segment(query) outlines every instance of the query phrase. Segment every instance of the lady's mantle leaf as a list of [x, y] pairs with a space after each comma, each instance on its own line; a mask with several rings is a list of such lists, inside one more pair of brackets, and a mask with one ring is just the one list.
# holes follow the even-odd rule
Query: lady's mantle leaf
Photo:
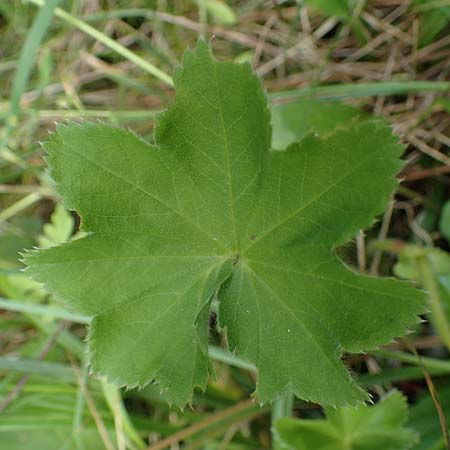
[[353, 272], [336, 257], [334, 248], [352, 238], [358, 230], [371, 224], [376, 214], [381, 212], [396, 183], [394, 175], [401, 166], [398, 158], [402, 150], [384, 124], [367, 122], [347, 131], [341, 130], [326, 139], [308, 137], [284, 151], [270, 151], [271, 129], [265, 95], [249, 66], [214, 61], [205, 42], [200, 42], [194, 52], [187, 51], [182, 69], [175, 75], [176, 101], [160, 118], [155, 132], [157, 147], [147, 144], [131, 133], [102, 124], [60, 125], [46, 146], [51, 173], [68, 208], [78, 211], [88, 236], [72, 243], [28, 255], [29, 273], [76, 309], [95, 316], [90, 333], [91, 363], [94, 371], [127, 386], [141, 386], [155, 379], [175, 402], [182, 405], [191, 399], [193, 386], [205, 387], [208, 372], [207, 339], [209, 303], [218, 290], [220, 323], [226, 329], [230, 349], [259, 366], [258, 395], [261, 401], [270, 400], [291, 388], [300, 398], [331, 404], [355, 403], [366, 398], [341, 361], [342, 349], [358, 352], [388, 341], [414, 323], [422, 307], [422, 295], [406, 283], [388, 279], [377, 279]]
[[363, 112], [355, 108], [345, 104], [337, 102], [328, 102], [311, 98], [300, 98], [288, 103], [279, 103], [273, 104], [271, 109], [272, 121], [272, 148], [276, 150], [284, 149], [289, 145], [299, 141], [309, 134], [315, 133], [323, 137], [335, 131], [337, 127], [349, 127], [352, 121], [355, 124], [357, 120], [361, 120], [365, 118]]
[[327, 412], [327, 419], [319, 420], [299, 420], [287, 418], [280, 419], [277, 423], [276, 427], [278, 435], [285, 444], [287, 449], [304, 450], [380, 450], [410, 450], [418, 440], [417, 433], [405, 427], [408, 410], [406, 399], [397, 391], [393, 391], [385, 397], [376, 406], [345, 407], [334, 410], [330, 408]]

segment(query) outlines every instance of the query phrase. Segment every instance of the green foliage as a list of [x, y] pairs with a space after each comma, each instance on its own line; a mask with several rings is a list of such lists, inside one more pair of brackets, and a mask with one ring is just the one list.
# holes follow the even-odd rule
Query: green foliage
[[[438, 248], [430, 247], [421, 247], [420, 252], [424, 254], [431, 271], [436, 280], [436, 285], [445, 311], [450, 320], [450, 254]], [[414, 246], [408, 246], [399, 256], [399, 260], [394, 267], [394, 272], [398, 277], [416, 281], [425, 286], [422, 274], [417, 263], [417, 259], [414, 250]]]
[[[12, 403], [0, 416], [0, 450], [76, 450], [80, 448], [87, 450], [96, 450], [105, 448], [102, 442], [101, 436], [96, 427], [94, 420], [90, 417], [86, 406], [81, 410], [82, 420], [79, 429], [74, 429], [74, 415], [77, 399], [75, 389], [70, 392], [63, 392], [71, 389], [60, 385], [45, 385], [41, 388], [43, 392], [22, 394], [21, 398]], [[114, 435], [112, 419], [108, 417], [106, 428], [112, 440]], [[103, 407], [101, 411], [104, 417], [108, 415], [108, 411]], [[44, 388], [51, 389], [56, 392], [45, 392]]]
[[411, 245], [406, 248], [400, 253], [398, 262], [394, 268], [395, 274], [401, 278], [417, 280], [420, 280], [420, 274], [415, 262], [416, 256], [416, 251], [420, 250], [420, 252], [425, 254], [428, 259], [434, 273], [438, 275], [447, 275], [450, 271], [450, 255], [446, 252], [437, 248], [429, 247], [418, 247]]
[[399, 392], [393, 391], [374, 406], [344, 407], [336, 410], [327, 408], [326, 419], [316, 420], [297, 420], [289, 418], [280, 419], [277, 423], [276, 427], [278, 434], [288, 449], [303, 450], [393, 450], [404, 450], [411, 449], [418, 439], [416, 432], [404, 427], [407, 417], [407, 401]]
[[[45, 224], [41, 233], [37, 238], [37, 242], [40, 248], [48, 248], [68, 241], [72, 235], [74, 227], [74, 220], [70, 213], [59, 203], [50, 217], [50, 223]], [[25, 276], [23, 272], [14, 273], [0, 274], [0, 294], [5, 295], [10, 298], [26, 299], [34, 301], [41, 300], [48, 295], [42, 288], [41, 284], [37, 283], [28, 277]], [[33, 246], [36, 243], [30, 238], [27, 240], [18, 242], [27, 243], [28, 248]], [[77, 233], [77, 237], [83, 233]], [[24, 246], [20, 247], [21, 252]], [[16, 263], [18, 262], [16, 256]], [[18, 257], [18, 251], [16, 251]]]
[[233, 10], [225, 1], [217, 0], [197, 0], [206, 10], [213, 20], [215, 22], [222, 25], [226, 26], [230, 26], [236, 23], [237, 18]]
[[38, 237], [38, 243], [41, 248], [46, 248], [63, 243], [71, 237], [74, 227], [74, 221], [70, 214], [61, 204], [58, 204], [52, 214], [50, 223], [44, 224], [42, 235]]
[[331, 16], [346, 17], [350, 16], [351, 6], [354, 2], [353, 0], [304, 0], [307, 5], [317, 9], [325, 14]]
[[38, 220], [37, 222], [31, 219], [27, 219], [23, 220], [16, 220], [12, 221], [11, 228], [14, 230], [20, 230], [20, 232], [13, 232], [9, 230], [4, 230], [0, 229], [0, 269], [13, 268], [19, 266], [18, 261], [19, 253], [25, 248], [31, 248], [34, 244], [34, 240], [32, 236], [38, 231], [41, 225]]
[[354, 35], [360, 44], [363, 45], [367, 43], [367, 31], [364, 30], [365, 26], [358, 16], [361, 11], [354, 9], [361, 4], [358, 0], [304, 0], [304, 3], [309, 6], [314, 10], [327, 16], [341, 18], [343, 22], [347, 23], [350, 27]]
[[450, 349], [450, 256], [448, 253], [436, 248], [430, 247], [422, 247], [418, 245], [407, 244], [400, 247], [399, 257], [399, 261], [394, 268], [394, 272], [399, 276], [404, 278], [417, 280], [428, 292], [429, 304], [431, 311], [434, 324], [444, 344]]
[[444, 206], [442, 212], [439, 224], [440, 231], [442, 234], [447, 240], [450, 244], [450, 201], [447, 201]]
[[424, 47], [432, 43], [445, 28], [446, 28], [450, 21], [450, 6], [446, 5], [442, 2], [430, 2], [430, 0], [415, 0], [415, 4], [420, 12], [419, 46]]
[[302, 98], [295, 101], [287, 103], [277, 103], [271, 107], [273, 132], [272, 139], [272, 148], [281, 150], [293, 143], [299, 141], [311, 133], [316, 133], [321, 136], [325, 136], [332, 133], [338, 127], [348, 127], [349, 123], [355, 120], [363, 114], [360, 111], [354, 108], [338, 102], [328, 102], [317, 100], [313, 98]]
[[372, 225], [375, 215], [381, 212], [397, 183], [393, 175], [399, 170], [402, 149], [388, 127], [378, 121], [368, 121], [348, 130], [342, 129], [325, 138], [309, 136], [281, 151], [270, 151], [271, 137], [270, 117], [262, 87], [248, 66], [214, 61], [206, 44], [200, 40], [195, 52], [186, 52], [182, 68], [175, 74], [176, 101], [159, 119], [155, 130], [156, 145], [148, 144], [130, 132], [102, 124], [60, 125], [46, 146], [51, 174], [68, 208], [79, 211], [87, 236], [77, 241], [30, 254], [27, 259], [29, 273], [80, 312], [94, 316], [90, 334], [91, 365], [95, 371], [124, 386], [142, 386], [155, 379], [171, 401], [182, 405], [191, 400], [193, 387], [205, 388], [211, 366], [207, 355], [209, 306], [215, 296], [219, 301], [219, 324], [226, 330], [229, 348], [259, 367], [257, 394], [263, 403], [291, 390], [301, 398], [328, 404], [353, 404], [368, 398], [349, 374], [341, 360], [343, 350], [358, 352], [391, 340], [416, 322], [423, 307], [422, 295], [408, 284], [390, 279], [378, 279], [354, 272], [338, 259], [333, 249], [349, 240], [362, 228]]
[[[444, 449], [445, 445], [444, 438], [436, 406], [431, 396], [427, 392], [410, 410], [410, 416], [408, 422], [408, 426], [415, 430], [420, 435], [420, 441], [414, 448], [414, 450]], [[447, 427], [449, 426], [448, 419], [450, 416], [450, 389], [447, 382], [439, 383], [436, 387], [444, 415], [447, 421]]]

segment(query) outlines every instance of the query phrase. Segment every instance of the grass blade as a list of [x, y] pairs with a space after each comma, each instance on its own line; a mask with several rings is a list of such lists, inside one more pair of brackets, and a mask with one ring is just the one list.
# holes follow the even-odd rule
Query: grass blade
[[432, 92], [446, 92], [450, 91], [450, 82], [428, 81], [405, 81], [403, 82], [383, 82], [361, 83], [336, 84], [313, 87], [309, 87], [270, 93], [269, 96], [272, 101], [276, 102], [287, 101], [302, 98], [313, 97], [322, 99], [335, 100], [349, 98], [357, 98], [374, 96], [378, 96], [425, 93]]
[[62, 364], [46, 362], [28, 359], [18, 359], [11, 357], [0, 356], [0, 370], [16, 371], [21, 372], [35, 374], [58, 379], [69, 382], [75, 382], [76, 378], [72, 369], [68, 366]]
[[[98, 30], [67, 12], [60, 8], [55, 8], [54, 13], [56, 16], [87, 34], [135, 64], [162, 81], [166, 84], [172, 87], [173, 85], [173, 79], [167, 74], [136, 54]], [[47, 4], [42, 0], [29, 0], [30, 2], [41, 7]]]
[[90, 317], [79, 314], [73, 313], [62, 308], [32, 304], [15, 300], [11, 300], [0, 297], [0, 309], [11, 311], [47, 316], [57, 319], [66, 320], [77, 323], [89, 324], [91, 320]]

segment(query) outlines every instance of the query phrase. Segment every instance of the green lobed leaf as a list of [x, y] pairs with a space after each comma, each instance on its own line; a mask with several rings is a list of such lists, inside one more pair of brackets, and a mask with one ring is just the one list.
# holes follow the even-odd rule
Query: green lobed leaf
[[219, 324], [226, 332], [230, 349], [259, 367], [257, 394], [262, 403], [291, 390], [303, 399], [330, 404], [354, 403], [368, 398], [366, 393], [358, 387], [341, 360], [343, 350], [358, 352], [386, 342], [406, 331], [423, 309], [423, 295], [405, 282], [371, 277], [353, 272], [336, 257], [335, 247], [348, 241], [362, 228], [372, 225], [375, 215], [382, 211], [397, 183], [393, 175], [400, 169], [401, 146], [382, 122], [370, 121], [323, 138], [310, 136], [282, 151], [270, 151], [271, 137], [270, 117], [265, 95], [250, 66], [214, 61], [207, 44], [200, 40], [194, 52], [186, 51], [181, 69], [175, 75], [176, 97], [174, 104], [159, 118], [155, 133], [156, 145], [148, 144], [130, 132], [98, 123], [60, 125], [45, 147], [51, 174], [67, 208], [76, 210], [82, 218], [82, 228], [89, 233], [84, 239], [29, 254], [27, 260], [29, 273], [78, 311], [95, 316], [90, 331], [91, 363], [93, 370], [124, 386], [142, 386], [155, 379], [172, 402], [182, 405], [191, 400], [194, 385], [205, 388], [210, 367], [207, 350], [209, 305], [214, 294], [219, 300]]
[[408, 409], [406, 400], [398, 391], [392, 391], [374, 406], [343, 407], [336, 410], [328, 409], [326, 419], [310, 420], [300, 420], [289, 418], [280, 419], [275, 426], [279, 436], [288, 449], [303, 450], [393, 450], [410, 450], [418, 440], [416, 433], [404, 426], [407, 418]]

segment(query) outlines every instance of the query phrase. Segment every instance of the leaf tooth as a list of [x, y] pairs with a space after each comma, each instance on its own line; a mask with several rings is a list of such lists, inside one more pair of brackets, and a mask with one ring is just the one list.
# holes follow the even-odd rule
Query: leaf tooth
[[[35, 248], [31, 249], [25, 249], [21, 251], [18, 252], [19, 257], [18, 260], [20, 262], [23, 264], [26, 264], [26, 257], [28, 254], [32, 254], [32, 252], [36, 252], [38, 250]], [[19, 269], [22, 272], [26, 272], [26, 271], [28, 268], [28, 266], [26, 266]]]
[[172, 406], [176, 405], [178, 407], [182, 409], [187, 403], [192, 403], [193, 397], [193, 388], [191, 391], [189, 399], [185, 400], [181, 403], [177, 401], [170, 400], [168, 397], [169, 388], [163, 384], [158, 380], [157, 374], [149, 375], [149, 378], [137, 377], [132, 380], [126, 380], [120, 377], [111, 377], [111, 375], [98, 368], [95, 363], [96, 357], [96, 340], [92, 332], [92, 328], [90, 328], [88, 337], [89, 345], [89, 352], [90, 369], [89, 373], [98, 377], [104, 377], [107, 381], [125, 389], [127, 391], [134, 389], [142, 390], [151, 383], [157, 382], [160, 388], [160, 395], [166, 397], [166, 400]]
[[[88, 343], [89, 341], [88, 335], [89, 333], [89, 329], [90, 329], [89, 325], [86, 324], [85, 327], [87, 331], [87, 332], [83, 340], [83, 342]], [[89, 351], [88, 348], [90, 347], [86, 347], [87, 351], [86, 349], [86, 354], [89, 355]]]
[[250, 397], [253, 401], [258, 403], [259, 406], [262, 407], [264, 406], [266, 402], [264, 401], [257, 395], [256, 390], [252, 393], [251, 393]]
[[195, 57], [194, 51], [190, 48], [189, 48], [184, 51], [182, 61], [182, 66], [181, 71], [193, 61]]
[[374, 396], [370, 393], [368, 393], [368, 399], [365, 401], [373, 405], [374, 403], [375, 405]]

